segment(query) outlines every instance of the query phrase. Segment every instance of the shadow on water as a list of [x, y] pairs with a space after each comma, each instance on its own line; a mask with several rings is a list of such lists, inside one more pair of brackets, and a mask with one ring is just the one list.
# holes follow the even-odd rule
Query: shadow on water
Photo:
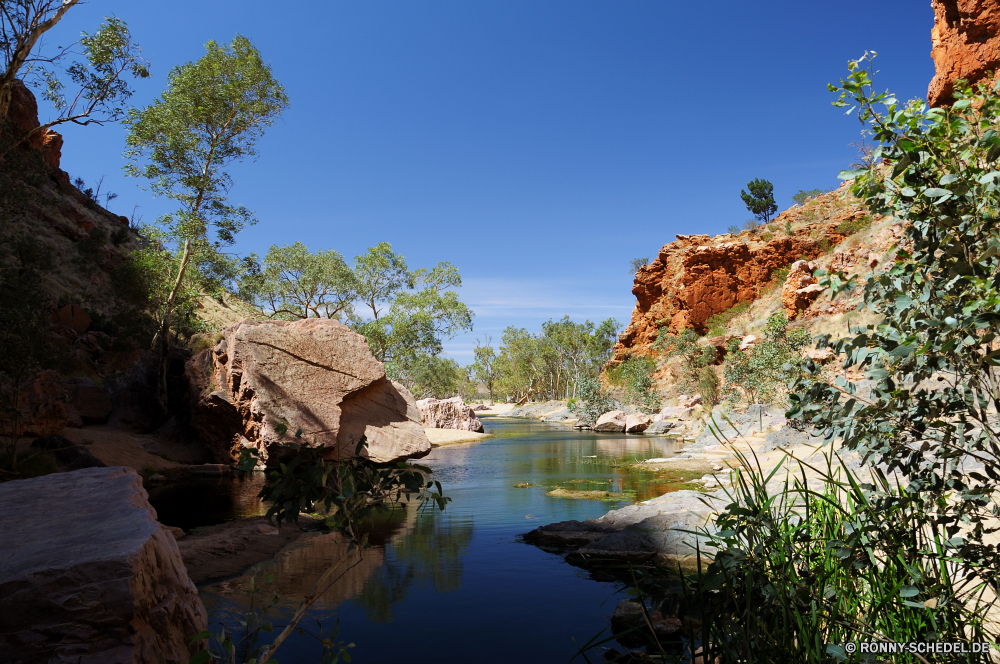
[[214, 525], [227, 521], [261, 515], [266, 512], [266, 505], [257, 496], [265, 481], [264, 472], [255, 472], [214, 477], [193, 478], [178, 482], [169, 482], [148, 487], [149, 501], [157, 512], [159, 521], [165, 525], [179, 527], [187, 531], [195, 528]]
[[[337, 584], [325, 591], [304, 620], [314, 627], [317, 619], [330, 626], [333, 614], [340, 622], [340, 638], [358, 644], [351, 654], [356, 663], [397, 662], [418, 644], [443, 662], [568, 662], [580, 644], [607, 627], [622, 585], [616, 581], [594, 580], [587, 571], [567, 565], [560, 556], [521, 543], [517, 536], [547, 522], [594, 518], [625, 504], [685, 487], [677, 474], [641, 472], [630, 466], [640, 460], [674, 455], [678, 444], [668, 438], [596, 434], [538, 421], [483, 418], [487, 429], [494, 436], [477, 443], [437, 448], [419, 462], [430, 467], [452, 501], [445, 510], [402, 508], [372, 534], [373, 546], [356, 559]], [[319, 576], [347, 551], [340, 535], [312, 532], [278, 555], [267, 571], [275, 577], [271, 587], [282, 599], [277, 608], [276, 625], [288, 617]], [[176, 523], [204, 525], [264, 509], [254, 497], [260, 486], [229, 479], [231, 492], [225, 500], [226, 480], [199, 481], [196, 485], [157, 488], [157, 502], [182, 501], [161, 512]], [[200, 589], [212, 621], [232, 621], [226, 615], [245, 601], [241, 587], [247, 575]], [[312, 637], [295, 635], [283, 644], [279, 661], [315, 662], [320, 649]], [[611, 500], [587, 500], [551, 496], [548, 492], [556, 488], [611, 491]]]

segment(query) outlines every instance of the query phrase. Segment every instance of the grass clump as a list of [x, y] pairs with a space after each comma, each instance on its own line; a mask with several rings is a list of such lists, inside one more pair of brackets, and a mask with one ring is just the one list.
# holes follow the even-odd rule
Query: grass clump
[[753, 302], [749, 301], [739, 302], [732, 307], [722, 312], [716, 314], [708, 318], [705, 323], [707, 330], [706, 336], [720, 336], [727, 333], [728, 324], [737, 316], [749, 310]]
[[868, 215], [858, 218], [852, 218], [843, 221], [834, 228], [835, 232], [844, 235], [852, 235], [866, 229], [871, 226], [873, 219]]

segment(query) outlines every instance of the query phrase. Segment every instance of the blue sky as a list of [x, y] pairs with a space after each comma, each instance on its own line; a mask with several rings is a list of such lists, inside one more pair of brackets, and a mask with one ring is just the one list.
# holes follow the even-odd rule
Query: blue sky
[[[535, 331], [549, 318], [628, 320], [632, 307], [630, 258], [652, 256], [678, 233], [719, 233], [749, 217], [738, 193], [755, 176], [772, 180], [782, 210], [797, 190], [835, 187], [837, 172], [854, 160], [860, 124], [831, 106], [826, 84], [844, 76], [847, 60], [877, 50], [878, 84], [905, 98], [924, 97], [934, 68], [929, 54], [933, 12], [928, 1], [872, 0], [683, 3], [567, 0], [512, 2], [271, 2], [212, 0], [93, 0], [70, 11], [48, 40], [64, 46], [111, 14], [125, 20], [150, 61], [153, 77], [136, 84], [135, 105], [146, 104], [162, 90], [170, 67], [200, 57], [206, 40], [229, 41], [239, 32], [255, 42], [288, 92], [292, 105], [259, 143], [260, 159], [233, 169], [232, 200], [255, 211], [261, 222], [238, 237], [237, 253], [265, 252], [270, 245], [302, 241], [313, 250], [334, 248], [349, 258], [385, 239], [416, 268], [450, 260], [463, 274], [462, 298], [475, 310], [474, 331], [446, 342], [446, 353], [466, 365], [476, 339], [514, 325]], [[109, 207], [130, 216], [135, 205], [146, 222], [173, 208], [122, 175], [124, 132], [120, 126], [64, 128], [63, 169], [120, 195]]]

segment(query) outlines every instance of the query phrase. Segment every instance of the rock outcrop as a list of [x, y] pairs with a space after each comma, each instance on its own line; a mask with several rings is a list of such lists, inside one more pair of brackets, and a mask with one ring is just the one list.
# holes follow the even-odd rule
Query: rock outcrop
[[625, 412], [620, 410], [614, 410], [603, 414], [598, 417], [593, 427], [593, 431], [604, 432], [624, 432], [627, 425], [627, 416]]
[[626, 418], [625, 433], [643, 433], [652, 423], [652, 417], [648, 415], [639, 413], [640, 414], [629, 414]]
[[[31, 91], [26, 87], [22, 81], [16, 79], [11, 82], [11, 101], [8, 116], [14, 129], [21, 135], [26, 135], [40, 126], [36, 99]], [[36, 133], [21, 145], [22, 149], [35, 149], [40, 150], [46, 165], [53, 169], [59, 169], [63, 141], [62, 136], [50, 128]]]
[[4, 540], [4, 554], [0, 560], [0, 660], [7, 662], [102, 662], [184, 664], [190, 660], [189, 637], [207, 628], [207, 613], [186, 571], [173, 534], [158, 522], [137, 474], [129, 468], [113, 467], [87, 469], [0, 484], [0, 527]]
[[[688, 328], [704, 335], [710, 318], [739, 304], [756, 300], [771, 283], [774, 273], [800, 259], [808, 260], [821, 256], [828, 248], [841, 242], [851, 231], [838, 229], [843, 221], [865, 217], [866, 212], [858, 203], [840, 198], [846, 193], [842, 189], [823, 195], [825, 218], [819, 218], [813, 208], [806, 210], [797, 206], [782, 212], [765, 232], [743, 233], [739, 236], [678, 235], [676, 240], [664, 246], [655, 260], [637, 271], [632, 292], [637, 300], [630, 322], [620, 336], [615, 348], [613, 362], [621, 362], [632, 354], [650, 355], [660, 329], [666, 326], [673, 334]], [[782, 229], [787, 224], [795, 223], [795, 231], [790, 236]], [[721, 336], [716, 348], [724, 347]]]
[[226, 328], [214, 349], [203, 351], [188, 362], [186, 370], [192, 400], [191, 424], [218, 463], [233, 463], [243, 447], [255, 447], [265, 456], [275, 444], [295, 442], [326, 447], [334, 454], [352, 456], [362, 435], [368, 439], [367, 457], [382, 463], [426, 455], [431, 450], [414, 399], [405, 387], [387, 379], [383, 365], [373, 357], [364, 338], [335, 320], [313, 318], [292, 322], [246, 320]]
[[480, 433], [484, 432], [484, 425], [477, 417], [474, 410], [463, 401], [459, 396], [441, 400], [431, 398], [419, 400], [415, 402], [420, 413], [424, 427], [430, 428], [463, 430]]
[[[20, 403], [22, 414], [20, 425], [20, 436], [46, 436], [58, 433], [67, 427], [79, 427], [84, 424], [80, 414], [74, 406], [68, 402], [66, 392], [57, 372], [53, 370], [46, 370], [35, 375], [20, 386]], [[9, 432], [10, 422], [5, 419], [2, 428], [5, 434]]]
[[1000, 5], [989, 0], [932, 0], [935, 16], [935, 24], [932, 30], [932, 48], [931, 55], [935, 64], [935, 75], [929, 84], [928, 101], [934, 106], [950, 105], [953, 101], [954, 81], [961, 78], [974, 83], [984, 79], [988, 72], [997, 73], [1000, 69]]
[[794, 319], [800, 311], [806, 309], [825, 289], [817, 283], [817, 279], [812, 275], [816, 265], [808, 261], [800, 260], [793, 263], [782, 288], [781, 301], [788, 320]]

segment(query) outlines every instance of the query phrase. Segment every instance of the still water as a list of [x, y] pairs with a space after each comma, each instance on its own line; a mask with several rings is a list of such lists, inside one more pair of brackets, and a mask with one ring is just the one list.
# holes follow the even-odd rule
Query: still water
[[[677, 445], [669, 438], [583, 432], [534, 420], [482, 418], [491, 437], [477, 443], [438, 448], [419, 462], [430, 467], [452, 501], [445, 511], [402, 509], [374, 539], [379, 544], [366, 552], [312, 608], [302, 625], [315, 631], [317, 618], [326, 629], [340, 619], [339, 639], [357, 644], [350, 652], [355, 663], [366, 664], [393, 663], [426, 658], [441, 662], [568, 662], [582, 644], [607, 627], [610, 615], [620, 598], [618, 583], [594, 580], [585, 571], [565, 563], [561, 557], [520, 542], [516, 536], [543, 524], [570, 519], [596, 518], [619, 506], [681, 488], [676, 477], [629, 471], [625, 462], [672, 455]], [[186, 528], [257, 513], [262, 507], [252, 498], [259, 480], [223, 482], [212, 479], [199, 488], [186, 485], [150, 497], [165, 523]], [[335, 533], [306, 535], [266, 570], [275, 577], [270, 588], [289, 601], [278, 604], [274, 623], [291, 614], [300, 598], [309, 592], [318, 576], [344, 553], [344, 544]], [[226, 620], [228, 612], [244, 604], [243, 577], [200, 588], [212, 621]], [[276, 658], [282, 663], [318, 661], [319, 646], [313, 638], [295, 635], [285, 642]], [[580, 490], [605, 490], [621, 495], [617, 500], [586, 500], [546, 496], [555, 487]], [[205, 511], [193, 508], [200, 495], [208, 498]], [[227, 494], [232, 514], [225, 518]]]

